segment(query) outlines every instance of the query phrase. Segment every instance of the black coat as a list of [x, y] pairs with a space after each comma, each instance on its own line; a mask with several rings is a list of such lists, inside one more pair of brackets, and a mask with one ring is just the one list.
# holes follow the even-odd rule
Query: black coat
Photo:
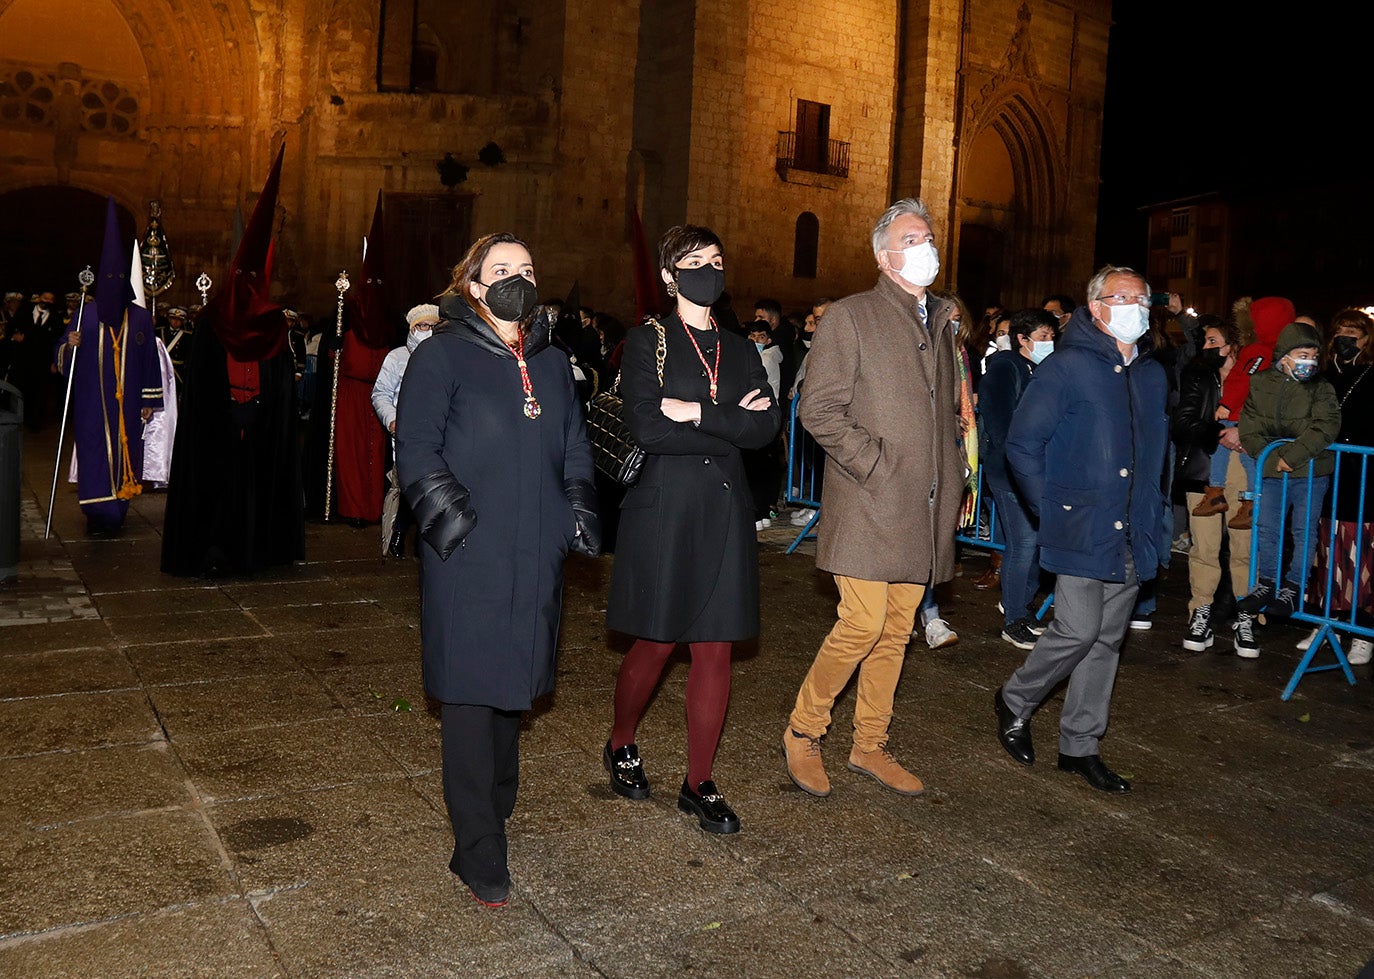
[[[1331, 382], [1341, 406], [1341, 427], [1335, 443], [1353, 446], [1374, 447], [1374, 364], [1334, 364], [1325, 374]], [[1364, 522], [1374, 522], [1374, 457], [1364, 457], [1351, 453], [1343, 456], [1336, 492], [1336, 514], [1338, 520], [1353, 520], [1362, 515]], [[1364, 493], [1361, 497], [1362, 471], [1364, 476]], [[1365, 547], [1371, 546], [1366, 538]]]
[[1171, 417], [1171, 437], [1177, 447], [1174, 487], [1176, 493], [1200, 492], [1210, 483], [1211, 459], [1217, 448], [1222, 427], [1215, 417], [1221, 394], [1220, 373], [1196, 359], [1183, 370], [1178, 403]]
[[[772, 398], [767, 376], [753, 342], [728, 332], [693, 331], [704, 356], [713, 364], [717, 335], [721, 344], [717, 405], [710, 402], [707, 375], [681, 320], [675, 314], [662, 320], [666, 333], [664, 386], [660, 389], [655, 366], [656, 330], [644, 325], [628, 332], [621, 367], [621, 387], [627, 424], [647, 456], [641, 476], [622, 501], [616, 553], [606, 619], [610, 629], [661, 642], [733, 641], [751, 638], [759, 633], [758, 567], [753, 505], [739, 450], [765, 447], [781, 428], [781, 409], [774, 400], [766, 411], [747, 411], [738, 404], [751, 388]], [[659, 408], [664, 396], [703, 404], [700, 426], [670, 421]]]
[[413, 351], [399, 395], [396, 428], [396, 466], [403, 490], [438, 472], [449, 471], [468, 491], [477, 522], [445, 561], [428, 541], [421, 546], [422, 641], [425, 688], [436, 700], [521, 711], [553, 688], [564, 562], [575, 532], [576, 518], [564, 488], [567, 481], [592, 479], [591, 454], [567, 356], [548, 345], [547, 325], [532, 328], [524, 346], [528, 373], [542, 413], [533, 421], [525, 416], [521, 377], [514, 354], [459, 296], [441, 302], [441, 321], [431, 338]]

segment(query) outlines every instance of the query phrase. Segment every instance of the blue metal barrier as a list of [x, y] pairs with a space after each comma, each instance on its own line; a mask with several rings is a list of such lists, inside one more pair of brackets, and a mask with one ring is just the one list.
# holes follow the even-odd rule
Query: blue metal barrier
[[823, 475], [825, 452], [799, 422], [797, 414], [800, 394], [792, 398], [789, 414], [788, 443], [788, 467], [784, 501], [790, 505], [797, 505], [816, 511], [786, 550], [787, 555], [793, 553], [803, 540], [816, 538], [813, 529], [819, 519], [821, 504], [820, 488]]
[[[1250, 561], [1249, 591], [1254, 591], [1258, 578], [1261, 519], [1277, 505], [1280, 511], [1276, 554], [1277, 586], [1301, 573], [1299, 597], [1292, 619], [1317, 626], [1317, 632], [1281, 695], [1283, 700], [1289, 700], [1303, 676], [1310, 673], [1341, 669], [1350, 685], [1357, 682], [1337, 636], [1339, 632], [1374, 640], [1374, 628], [1358, 623], [1361, 569], [1374, 564], [1374, 547], [1364, 540], [1364, 523], [1374, 518], [1365, 508], [1373, 448], [1336, 443], [1328, 448], [1335, 456], [1335, 470], [1330, 479], [1330, 500], [1315, 500], [1312, 486], [1314, 463], [1310, 460], [1305, 474], [1282, 474], [1278, 501], [1263, 494], [1263, 478], [1256, 479]], [[1323, 515], [1330, 526], [1325, 535], [1326, 573], [1320, 584], [1322, 595], [1320, 614], [1307, 610], [1313, 567], [1293, 568], [1285, 577], [1283, 560], [1286, 538], [1292, 533], [1297, 554], [1307, 555], [1321, 542], [1317, 536]], [[1352, 522], [1355, 538], [1350, 552], [1336, 553], [1338, 530], [1336, 507], [1343, 464], [1359, 466], [1359, 511]], [[1336, 563], [1351, 562], [1352, 593], [1349, 612], [1333, 615], [1332, 605]], [[1288, 527], [1290, 481], [1297, 480], [1296, 493], [1304, 493], [1309, 517], [1302, 528]], [[1255, 463], [1257, 476], [1262, 473], [1269, 454], [1289, 439], [1274, 441], [1261, 452]], [[1312, 665], [1321, 646], [1328, 644], [1335, 654], [1336, 663]], [[1263, 509], [1267, 498], [1270, 510]]]

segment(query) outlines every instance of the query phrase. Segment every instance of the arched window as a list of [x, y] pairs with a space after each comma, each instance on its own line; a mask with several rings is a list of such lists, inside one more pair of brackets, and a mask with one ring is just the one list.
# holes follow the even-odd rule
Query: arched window
[[819, 222], [817, 216], [810, 212], [803, 212], [798, 216], [795, 227], [793, 277], [816, 279], [819, 230]]

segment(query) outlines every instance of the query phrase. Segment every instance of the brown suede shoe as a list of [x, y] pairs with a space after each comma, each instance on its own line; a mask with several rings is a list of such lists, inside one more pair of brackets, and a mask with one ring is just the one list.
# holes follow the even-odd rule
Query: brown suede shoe
[[1217, 515], [1226, 512], [1230, 507], [1225, 495], [1224, 487], [1214, 486], [1209, 485], [1204, 488], [1203, 499], [1191, 510], [1192, 515], [1203, 517]]
[[1252, 530], [1253, 501], [1247, 500], [1241, 502], [1240, 506], [1235, 516], [1228, 521], [1227, 526], [1232, 529], [1245, 530]]
[[869, 775], [885, 787], [902, 795], [911, 796], [920, 795], [925, 790], [921, 780], [904, 769], [886, 747], [882, 746], [872, 751], [862, 751], [856, 745], [851, 752], [847, 766], [852, 771]]
[[792, 730], [789, 726], [784, 732], [782, 740], [788, 773], [793, 782], [805, 792], [818, 797], [828, 796], [831, 790], [830, 783], [824, 768], [820, 750], [819, 738], [802, 735]]

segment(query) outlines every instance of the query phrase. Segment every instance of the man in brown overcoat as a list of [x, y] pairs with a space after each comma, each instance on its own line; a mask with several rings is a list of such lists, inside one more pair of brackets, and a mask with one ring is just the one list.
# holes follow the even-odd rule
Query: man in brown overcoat
[[906, 796], [923, 792], [922, 781], [904, 769], [886, 748], [895, 692], [914, 619], [926, 587], [952, 577], [954, 537], [964, 480], [959, 438], [959, 385], [951, 304], [926, 292], [940, 270], [928, 211], [921, 200], [899, 200], [878, 219], [871, 238], [880, 275], [874, 289], [832, 303], [809, 351], [799, 419], [827, 453], [816, 566], [834, 575], [839, 591], [838, 620], [822, 644], [802, 686], [783, 739], [789, 775], [806, 792], [823, 797], [831, 791], [818, 744], [828, 728], [835, 699], [858, 669], [853, 746], [847, 766]]

